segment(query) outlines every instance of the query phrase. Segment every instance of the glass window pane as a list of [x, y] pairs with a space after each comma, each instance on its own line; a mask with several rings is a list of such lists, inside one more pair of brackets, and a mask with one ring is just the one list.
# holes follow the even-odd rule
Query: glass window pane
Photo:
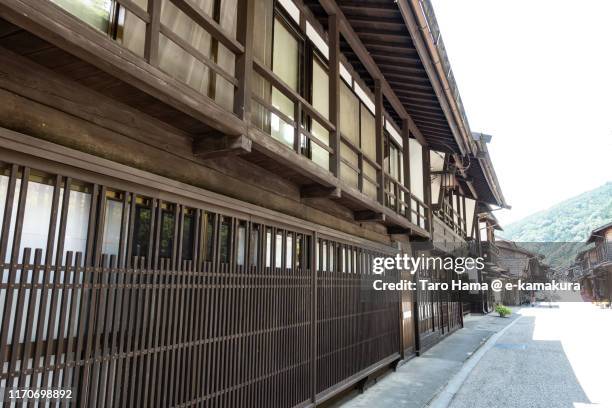
[[110, 11], [114, 1], [108, 0], [51, 0], [51, 1], [90, 25], [103, 32], [107, 33], [109, 31]]
[[161, 222], [160, 240], [159, 257], [162, 258], [171, 258], [173, 255], [174, 235], [175, 225], [175, 215], [173, 209], [168, 208], [163, 210], [162, 209]]
[[313, 62], [312, 83], [312, 103], [314, 108], [326, 118], [328, 118], [329, 110], [329, 78], [327, 73], [315, 57]]
[[412, 193], [422, 201], [424, 201], [423, 180], [422, 146], [414, 139], [409, 139], [409, 156], [410, 160], [409, 164], [410, 168], [410, 189]]
[[91, 191], [84, 186], [73, 183], [71, 186], [68, 209], [64, 247], [64, 251], [62, 263], [65, 261], [66, 253], [69, 251], [85, 253], [86, 248], [89, 216], [91, 201]]
[[231, 243], [232, 236], [231, 229], [231, 219], [224, 217], [220, 226], [220, 236], [219, 243], [220, 241], [219, 254], [221, 263], [230, 263]]
[[123, 203], [119, 200], [115, 198], [115, 193], [109, 192], [112, 197], [107, 196], [105, 204], [105, 215], [102, 248], [102, 253], [105, 254], [118, 256], [119, 252], [119, 244], [121, 228], [121, 224], [123, 211]]
[[206, 251], [205, 260], [212, 263], [214, 255], [214, 241], [213, 239], [214, 235], [215, 219], [215, 215], [207, 212], [206, 217], [206, 229], [205, 233], [206, 237]]
[[298, 91], [299, 65], [298, 67], [299, 45], [298, 41], [277, 18], [274, 25], [273, 64], [273, 72], [277, 75], [290, 87], [294, 90]]
[[[144, 56], [145, 37], [146, 27], [146, 23], [134, 14], [122, 7], [121, 7], [118, 18], [117, 35], [117, 41], [136, 54], [142, 57]], [[139, 5], [145, 10], [147, 9], [147, 0], [135, 0], [135, 3]]]
[[365, 106], [361, 104], [361, 148], [366, 156], [373, 160], [376, 160], [376, 155], [375, 118]]
[[341, 162], [341, 179], [346, 182], [351, 186], [355, 188], [358, 188], [358, 173], [350, 167], [343, 162], [342, 164]]
[[340, 86], [340, 120], [339, 127], [342, 134], [356, 146], [359, 146], [359, 100], [347, 86], [343, 82]]
[[237, 265], [244, 266], [245, 262], [246, 246], [246, 225], [243, 222], [238, 228], [238, 234], [237, 238], [238, 240], [237, 257]]
[[183, 222], [182, 251], [182, 260], [193, 260], [194, 231], [194, 213], [190, 210], [184, 215]]
[[[288, 123], [272, 112], [270, 120], [271, 135], [278, 140], [292, 147], [294, 139], [294, 124]], [[272, 105], [292, 120], [295, 120], [294, 115], [294, 103], [277, 89], [272, 89]]]
[[147, 256], [148, 252], [150, 231], [151, 208], [138, 202], [135, 209], [134, 230], [132, 256], [141, 257]]

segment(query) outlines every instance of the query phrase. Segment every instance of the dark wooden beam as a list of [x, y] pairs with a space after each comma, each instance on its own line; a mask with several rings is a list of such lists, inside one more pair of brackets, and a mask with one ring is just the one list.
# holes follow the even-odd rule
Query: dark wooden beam
[[243, 121], [208, 98], [187, 85], [148, 63], [142, 58], [130, 52], [113, 40], [104, 36], [84, 22], [66, 12], [51, 2], [34, 0], [3, 0], [0, 4], [0, 17], [24, 29], [144, 92], [193, 117], [213, 128], [224, 133], [236, 135], [244, 134], [246, 126]]
[[385, 222], [386, 218], [385, 214], [378, 212], [367, 210], [362, 211], [355, 211], [354, 216], [355, 220], [361, 222]]
[[253, 66], [253, 46], [254, 14], [255, 0], [239, 0], [237, 24], [237, 39], [244, 47], [244, 53], [236, 57], [236, 68], [235, 72], [238, 83], [234, 101], [234, 111], [238, 116], [246, 122], [250, 124], [251, 102], [251, 85]]
[[193, 20], [212, 36], [224, 45], [232, 52], [236, 54], [240, 54], [244, 52], [244, 47], [237, 40], [233, 39], [231, 34], [229, 33], [206, 12], [199, 5], [195, 0], [170, 0], [173, 4]]
[[391, 235], [408, 234], [410, 234], [411, 230], [408, 228], [403, 227], [399, 226], [391, 226], [387, 227], [387, 233]]
[[424, 193], [424, 202], [427, 207], [425, 211], [426, 213], [426, 220], [425, 227], [433, 236], [433, 229], [432, 216], [433, 216], [431, 208], [432, 204], [431, 185], [431, 177], [430, 173], [431, 169], [430, 162], [430, 153], [429, 148], [423, 146], [422, 152]]
[[218, 134], [214, 134], [198, 137], [193, 144], [193, 154], [197, 157], [205, 159], [221, 157], [231, 155], [236, 155], [250, 153], [252, 144], [251, 140], [245, 135], [234, 136]]
[[277, 162], [284, 165], [301, 174], [315, 183], [330, 187], [334, 187], [338, 185], [338, 180], [331, 173], [315, 163], [308, 158], [290, 149], [285, 145], [264, 132], [254, 127], [249, 127], [248, 132], [248, 137], [252, 140], [254, 149]]
[[300, 192], [302, 198], [341, 198], [341, 192], [340, 188], [336, 187], [326, 187], [319, 185], [307, 185], [301, 187]]
[[[411, 192], [411, 186], [410, 182], [411, 178], [410, 172], [409, 141], [410, 136], [409, 127], [407, 120], [403, 120], [402, 125], [401, 134], [403, 142], [403, 158], [404, 162], [403, 166], [404, 172], [404, 184]], [[407, 203], [407, 210], [408, 218], [411, 222], [412, 218], [412, 214], [411, 209], [412, 205], [412, 201], [408, 196]]]
[[146, 61], [155, 66], [159, 66], [158, 54], [159, 48], [159, 44], [161, 12], [161, 6], [162, 0], [148, 0], [147, 12], [150, 19], [146, 26], [145, 37], [145, 43], [144, 56]]
[[336, 129], [330, 135], [330, 147], [334, 150], [334, 154], [330, 156], [330, 170], [336, 177], [340, 178], [340, 146], [339, 113], [340, 83], [339, 64], [340, 55], [339, 42], [340, 44], [339, 34], [338, 19], [336, 14], [331, 14], [328, 18], [329, 52], [329, 119]]
[[377, 194], [377, 201], [384, 206], [385, 201], [384, 158], [384, 146], [383, 101], [383, 96], [380, 79], [375, 79], [375, 123], [376, 157], [376, 162], [380, 165], [381, 169], [377, 171], [377, 181], [378, 185]]

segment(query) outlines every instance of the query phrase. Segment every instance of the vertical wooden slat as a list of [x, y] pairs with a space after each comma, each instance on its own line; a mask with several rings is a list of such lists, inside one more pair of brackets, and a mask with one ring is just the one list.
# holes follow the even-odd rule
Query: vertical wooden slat
[[[52, 198], [50, 221], [47, 238], [47, 245], [45, 259], [45, 264], [49, 265], [51, 273], [51, 266], [55, 262], [55, 266], [53, 274], [53, 283], [48, 283], [48, 285], [54, 285], [50, 288], [51, 292], [51, 303], [49, 311], [49, 318], [47, 332], [47, 340], [44, 364], [48, 368], [51, 362], [52, 356], [55, 364], [57, 364], [57, 355], [52, 353], [53, 342], [48, 340], [53, 338], [54, 331], [58, 314], [57, 307], [60, 294], [60, 288], [59, 284], [61, 271], [61, 255], [54, 260], [53, 255], [54, 250], [60, 199], [60, 194], [62, 178], [60, 175], [56, 175]], [[63, 231], [59, 231], [58, 238], [58, 253], [61, 246], [63, 253], [63, 249], [65, 230], [65, 225], [62, 225]], [[43, 385], [47, 383], [47, 374], [49, 375], [48, 380], [52, 380], [52, 371], [50, 370], [42, 375]]]
[[[57, 345], [55, 349], [55, 358], [59, 360], [64, 352], [63, 345], [65, 338], [64, 333], [66, 329], [68, 308], [68, 295], [70, 288], [70, 274], [72, 263], [72, 257], [64, 262], [64, 249], [68, 212], [70, 200], [70, 195], [72, 179], [68, 176], [64, 182], [64, 191], [62, 199], [62, 209], [59, 224], [58, 243], [56, 253], [56, 273], [63, 270], [63, 281], [61, 285], [62, 296], [59, 314], [60, 321], [58, 331], [59, 335]], [[60, 370], [55, 370], [53, 374], [52, 386], [56, 388], [59, 384]], [[67, 369], [65, 366], [63, 370], [63, 375], [66, 375]], [[64, 362], [67, 363], [67, 355], [66, 353]]]
[[384, 154], [385, 156], [384, 147], [384, 134], [383, 111], [383, 96], [380, 79], [375, 79], [375, 129], [376, 151], [376, 162], [382, 167], [377, 173], [377, 180], [379, 187], [377, 190], [377, 199], [380, 204], [385, 205], [385, 181]]
[[[22, 171], [19, 195], [18, 199], [15, 225], [12, 245], [9, 269], [1, 329], [0, 340], [0, 368], [3, 370], [4, 365], [8, 358], [8, 332], [10, 327], [13, 299], [15, 292], [16, 278], [18, 267], [18, 258], [21, 240], [25, 211], [26, 199], [28, 190], [29, 176], [30, 168], [24, 167]], [[17, 172], [16, 166], [12, 168], [9, 184], [9, 189], [13, 189], [7, 195], [7, 201], [5, 209], [5, 217], [3, 229], [3, 240], [8, 234], [12, 204], [12, 200], [8, 202], [8, 196], [14, 195], [15, 183], [15, 179]], [[7, 245], [3, 242], [3, 256]], [[12, 385], [12, 380], [10, 385], [7, 380], [7, 386]], [[7, 213], [10, 217], [6, 220]]]
[[422, 151], [423, 161], [423, 180], [425, 200], [424, 201], [426, 208], [424, 209], [425, 215], [425, 228], [433, 235], [433, 228], [431, 206], [432, 208], [431, 195], [431, 179], [430, 154], [429, 149], [423, 145]]
[[239, 0], [237, 14], [237, 39], [244, 47], [244, 53], [236, 55], [235, 75], [238, 81], [238, 85], [234, 99], [234, 113], [248, 124], [250, 123], [251, 107], [251, 96], [253, 61], [253, 49], [255, 2], [258, 0]]
[[6, 254], [9, 239], [10, 225], [12, 217], [14, 198], [16, 187], [16, 181], [19, 170], [18, 166], [16, 164], [12, 164], [11, 166], [8, 183], [5, 203], [0, 240], [0, 263], [5, 264]]
[[[88, 315], [87, 328], [85, 334], [85, 353], [83, 357], [83, 361], [84, 365], [80, 379], [81, 383], [79, 399], [82, 405], [86, 404], [91, 394], [90, 379], [90, 373], [94, 373], [94, 383], [96, 378], [95, 375], [96, 368], [94, 354], [95, 356], [94, 347], [97, 347], [97, 343], [94, 343], [96, 337], [99, 309], [99, 299], [101, 295], [99, 286], [102, 282], [103, 269], [101, 265], [103, 229], [98, 227], [104, 225], [105, 216], [106, 186], [101, 186], [100, 193], [97, 202], [97, 218], [95, 210], [92, 217], [94, 221], [90, 225], [90, 229], [94, 231], [90, 236], [94, 236], [92, 248], [93, 252], [89, 252], [91, 261], [89, 265], [91, 278], [90, 285], [90, 301], [88, 307]], [[96, 208], [92, 199], [92, 208]]]
[[402, 122], [401, 134], [403, 142], [404, 178], [404, 184], [410, 193], [406, 198], [407, 203], [407, 207], [406, 211], [407, 217], [411, 222], [412, 218], [412, 195], [410, 173], [410, 145], [409, 141], [410, 137], [409, 127], [409, 123], [407, 119], [403, 119]]
[[144, 53], [145, 60], [150, 64], [155, 66], [159, 65], [159, 43], [160, 29], [161, 7], [162, 0], [148, 0], [147, 11], [150, 17], [150, 22], [146, 25]]
[[330, 171], [338, 178], [340, 178], [340, 150], [341, 142], [339, 124], [339, 120], [340, 110], [339, 106], [340, 100], [340, 73], [339, 69], [340, 59], [340, 39], [338, 18], [336, 14], [328, 15], [329, 56], [329, 121], [334, 125], [335, 129], [330, 135], [330, 146], [335, 152], [330, 155]]

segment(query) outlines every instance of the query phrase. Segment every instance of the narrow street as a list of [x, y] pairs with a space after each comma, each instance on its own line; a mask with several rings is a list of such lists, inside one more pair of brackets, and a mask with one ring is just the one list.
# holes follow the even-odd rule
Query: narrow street
[[612, 328], [612, 311], [586, 303], [542, 303], [534, 307], [514, 308], [511, 318], [501, 319], [494, 312], [486, 316], [470, 316], [466, 318], [465, 326], [420, 356], [406, 363], [395, 372], [386, 376], [361, 395], [354, 393], [336, 405], [345, 408], [386, 407], [433, 408], [515, 407], [570, 408], [594, 406], [612, 408], [612, 389], [609, 378], [609, 369], [612, 365], [612, 355], [609, 351]]
[[549, 307], [543, 305], [533, 308], [523, 308], [518, 313], [522, 316], [500, 336], [494, 344], [484, 345], [490, 347], [470, 373], [450, 404], [452, 408], [475, 407], [557, 407], [612, 406], [612, 390], [609, 373], [612, 362], [609, 339], [612, 331], [612, 312], [586, 303], [560, 303]]

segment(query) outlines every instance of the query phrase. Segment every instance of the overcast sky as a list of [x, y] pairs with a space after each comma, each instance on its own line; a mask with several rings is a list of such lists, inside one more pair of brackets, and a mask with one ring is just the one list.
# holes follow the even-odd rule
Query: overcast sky
[[612, 180], [612, 0], [505, 0], [432, 0], [437, 18], [472, 130], [493, 135], [489, 148], [503, 192], [513, 210], [496, 212], [502, 226]]

